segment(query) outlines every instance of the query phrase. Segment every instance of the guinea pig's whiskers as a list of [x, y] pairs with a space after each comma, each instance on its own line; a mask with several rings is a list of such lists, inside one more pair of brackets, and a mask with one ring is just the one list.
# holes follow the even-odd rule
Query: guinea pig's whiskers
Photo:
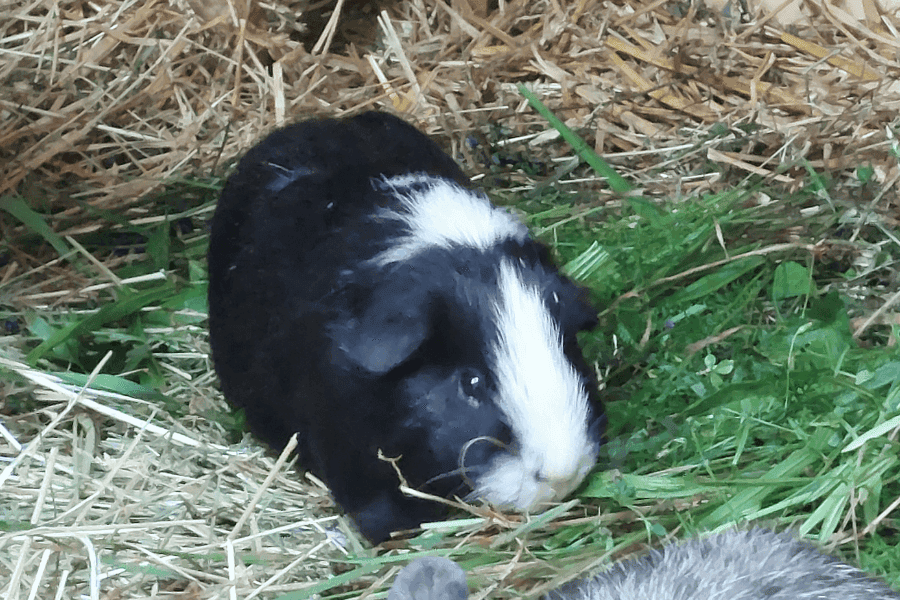
[[468, 477], [467, 473], [470, 469], [466, 467], [465, 462], [466, 455], [470, 448], [476, 443], [480, 441], [487, 441], [492, 443], [499, 448], [505, 449], [509, 450], [509, 446], [505, 443], [495, 438], [488, 436], [478, 436], [467, 441], [463, 446], [460, 452], [459, 461], [459, 474], [467, 485], [474, 490], [476, 486], [473, 481]]
[[436, 482], [452, 477], [463, 476], [463, 474], [458, 468], [452, 470], [441, 473], [429, 479], [425, 483], [425, 485], [429, 485]]

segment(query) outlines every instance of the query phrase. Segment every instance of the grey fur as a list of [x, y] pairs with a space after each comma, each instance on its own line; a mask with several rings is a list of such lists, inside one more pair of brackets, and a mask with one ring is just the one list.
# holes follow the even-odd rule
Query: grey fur
[[465, 572], [454, 562], [446, 558], [429, 556], [419, 558], [411, 562], [403, 568], [396, 578], [388, 594], [388, 600], [463, 600], [467, 597], [468, 591]]
[[545, 600], [872, 600], [900, 599], [900, 595], [858, 569], [822, 553], [812, 545], [798, 540], [788, 533], [777, 533], [762, 529], [732, 530], [664, 547], [638, 559], [625, 561], [590, 579], [573, 582], [545, 596]]
[[[777, 533], [763, 529], [732, 530], [667, 546], [640, 558], [621, 562], [595, 577], [572, 582], [544, 596], [543, 600], [900, 600], [900, 594], [860, 570], [821, 552], [813, 545], [796, 539], [789, 533]], [[441, 557], [424, 557], [412, 561], [398, 575], [389, 593], [388, 600], [465, 600], [467, 592], [465, 573], [455, 562]]]

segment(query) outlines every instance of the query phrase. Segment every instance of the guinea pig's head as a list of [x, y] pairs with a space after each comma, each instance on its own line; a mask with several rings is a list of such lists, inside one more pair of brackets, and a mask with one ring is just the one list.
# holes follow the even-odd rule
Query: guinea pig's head
[[522, 510], [531, 510], [547, 502], [563, 498], [578, 486], [596, 462], [602, 434], [602, 416], [596, 416], [600, 406], [595, 401], [596, 383], [577, 346], [576, 333], [596, 325], [596, 315], [581, 298], [580, 291], [553, 271], [545, 271], [543, 263], [503, 257], [497, 268], [497, 300], [492, 302], [494, 320], [488, 350], [493, 397], [512, 433], [509, 448], [494, 456], [475, 480], [475, 494], [499, 505], [510, 505]]
[[399, 201], [375, 215], [394, 232], [369, 263], [382, 282], [370, 296], [356, 332], [343, 345], [356, 362], [392, 381], [394, 399], [400, 403], [398, 430], [409, 437], [399, 468], [428, 474], [436, 490], [459, 493], [442, 485], [441, 481], [466, 482], [472, 488], [470, 495], [503, 506], [529, 511], [569, 494], [580, 483], [596, 461], [602, 433], [602, 412], [595, 399], [596, 382], [578, 347], [575, 334], [594, 326], [597, 317], [577, 287], [558, 273], [544, 248], [532, 240], [523, 224], [508, 212], [493, 206], [483, 196], [442, 179], [406, 175], [379, 183]]

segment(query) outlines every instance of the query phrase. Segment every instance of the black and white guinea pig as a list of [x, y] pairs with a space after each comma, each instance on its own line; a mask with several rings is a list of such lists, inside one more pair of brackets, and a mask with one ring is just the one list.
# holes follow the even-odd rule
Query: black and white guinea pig
[[572, 492], [594, 465], [601, 442], [603, 414], [596, 397], [596, 381], [578, 346], [575, 335], [596, 325], [596, 316], [583, 291], [559, 273], [546, 250], [517, 218], [472, 189], [458, 166], [434, 142], [401, 119], [371, 111], [352, 118], [305, 121], [274, 132], [245, 155], [226, 184], [212, 220], [209, 248], [209, 325], [213, 360], [225, 397], [243, 410], [252, 432], [277, 450], [297, 431], [301, 464], [326, 482], [335, 498], [369, 540], [378, 543], [395, 531], [439, 518], [438, 505], [402, 495], [396, 470], [377, 455], [393, 458], [410, 486], [440, 496], [460, 495], [531, 512]]
[[[790, 533], [777, 533], [762, 529], [733, 530], [664, 547], [638, 559], [621, 562], [595, 577], [573, 582], [544, 596], [544, 600], [899, 600], [900, 594], [856, 568], [823, 553], [810, 544], [796, 539]], [[410, 562], [398, 575], [389, 593], [389, 600], [464, 600], [468, 592], [449, 594], [447, 590], [467, 590], [465, 572], [451, 560], [440, 557], [423, 557]]]

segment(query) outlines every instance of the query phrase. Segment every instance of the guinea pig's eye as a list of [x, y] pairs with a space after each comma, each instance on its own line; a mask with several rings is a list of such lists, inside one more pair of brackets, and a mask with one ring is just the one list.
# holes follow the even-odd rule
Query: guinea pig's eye
[[459, 384], [462, 395], [466, 397], [470, 404], [477, 406], [480, 402], [484, 392], [485, 386], [484, 376], [475, 369], [464, 369], [460, 374]]

